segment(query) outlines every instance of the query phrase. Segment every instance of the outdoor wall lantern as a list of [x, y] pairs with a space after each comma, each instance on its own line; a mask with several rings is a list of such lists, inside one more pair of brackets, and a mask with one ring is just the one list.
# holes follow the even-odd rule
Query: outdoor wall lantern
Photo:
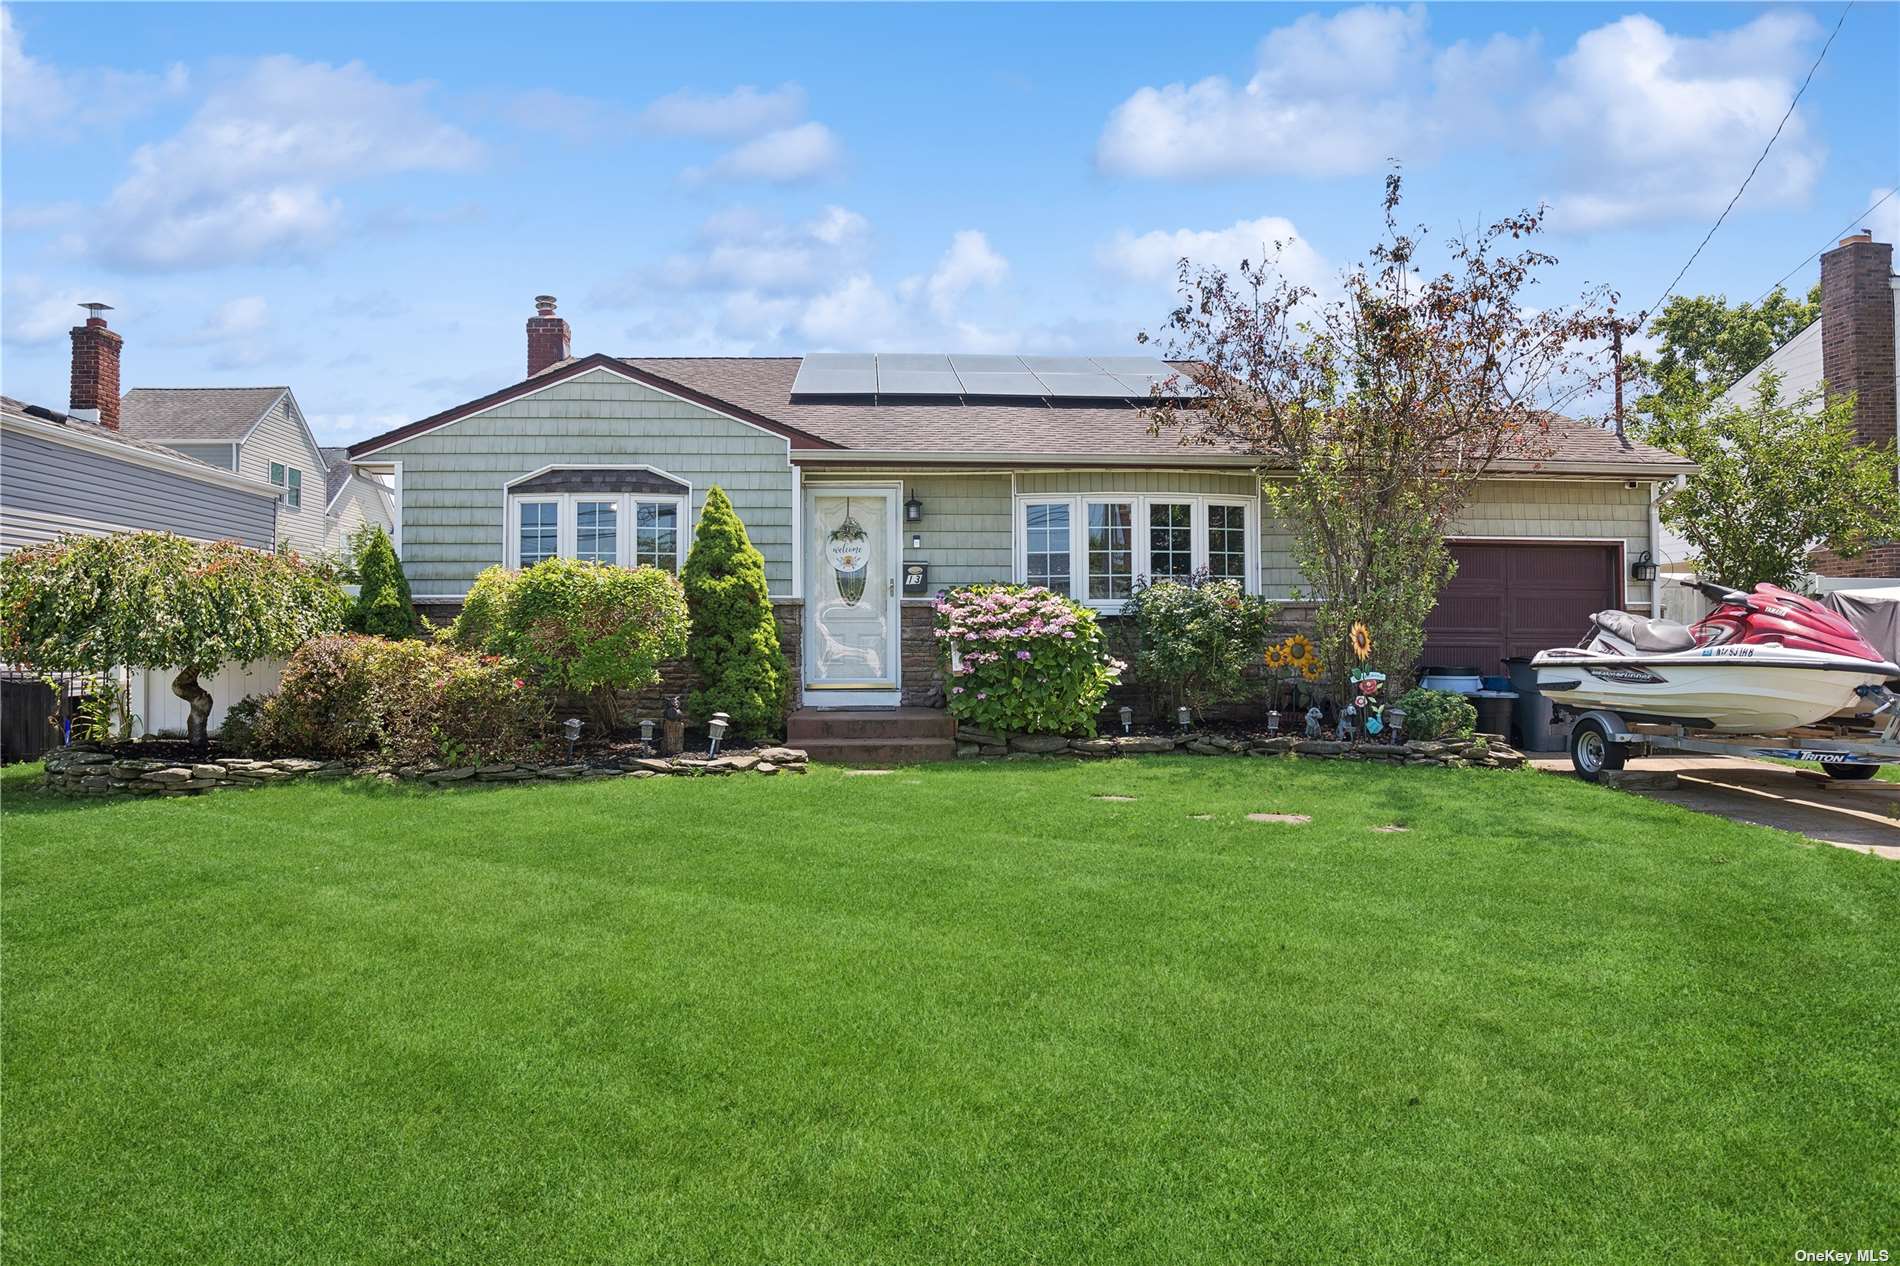
[[1176, 717], [1178, 726], [1184, 731], [1188, 730], [1191, 725], [1191, 717], [1190, 710], [1185, 704], [1177, 708]]
[[1123, 734], [1127, 735], [1132, 733], [1133, 710], [1131, 706], [1124, 705], [1119, 708], [1119, 716]]
[[569, 758], [571, 762], [584, 722], [578, 717], [569, 718], [562, 724]]
[[1642, 582], [1654, 582], [1658, 575], [1658, 565], [1653, 561], [1650, 550], [1643, 550], [1632, 565], [1630, 570], [1632, 579]]
[[924, 505], [914, 494], [904, 502], [904, 514], [906, 523], [919, 523], [923, 517]]
[[642, 718], [639, 723], [640, 733], [642, 742], [650, 745], [654, 739], [654, 733], [657, 723], [653, 718]]
[[729, 716], [722, 712], [715, 712], [710, 720], [708, 728], [710, 738], [709, 757], [716, 757], [721, 741], [729, 726]]

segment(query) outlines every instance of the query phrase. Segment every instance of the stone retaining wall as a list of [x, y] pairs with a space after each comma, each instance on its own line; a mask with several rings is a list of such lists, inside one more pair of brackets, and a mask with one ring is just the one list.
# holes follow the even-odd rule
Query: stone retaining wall
[[508, 763], [454, 767], [423, 765], [394, 767], [296, 758], [261, 760], [222, 756], [195, 762], [133, 757], [78, 744], [46, 755], [44, 781], [48, 790], [67, 795], [189, 795], [222, 788], [256, 786], [302, 778], [336, 779], [350, 776], [430, 786], [462, 784], [634, 777], [804, 773], [809, 763], [804, 750], [780, 747], [720, 757], [633, 758], [613, 767], [573, 763], [537, 765]]
[[1315, 740], [1287, 736], [1256, 741], [1211, 734], [1117, 736], [1073, 739], [1058, 735], [1001, 735], [959, 727], [957, 754], [960, 758], [983, 757], [1027, 758], [1041, 756], [1073, 756], [1098, 758], [1133, 754], [1178, 752], [1214, 756], [1270, 756], [1279, 755], [1381, 762], [1392, 764], [1495, 768], [1518, 768], [1528, 759], [1496, 735], [1478, 735], [1465, 739], [1408, 742], [1401, 744]]

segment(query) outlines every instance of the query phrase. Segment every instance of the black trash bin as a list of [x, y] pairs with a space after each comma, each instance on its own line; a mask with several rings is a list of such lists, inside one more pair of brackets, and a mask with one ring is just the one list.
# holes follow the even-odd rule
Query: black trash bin
[[1562, 751], [1567, 749], [1569, 724], [1556, 722], [1553, 717], [1554, 705], [1538, 688], [1536, 671], [1532, 668], [1530, 658], [1519, 656], [1505, 659], [1512, 686], [1517, 696], [1512, 711], [1516, 745], [1523, 751], [1534, 752]]

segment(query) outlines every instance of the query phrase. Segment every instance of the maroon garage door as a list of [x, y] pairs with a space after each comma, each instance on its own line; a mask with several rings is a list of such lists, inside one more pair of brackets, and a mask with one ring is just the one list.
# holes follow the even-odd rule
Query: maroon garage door
[[1505, 543], [1465, 543], [1450, 547], [1458, 569], [1427, 621], [1423, 665], [1476, 666], [1483, 674], [1503, 674], [1502, 659], [1557, 646], [1575, 645], [1588, 627], [1591, 613], [1616, 606], [1620, 600], [1621, 547], [1613, 545], [1556, 545]]

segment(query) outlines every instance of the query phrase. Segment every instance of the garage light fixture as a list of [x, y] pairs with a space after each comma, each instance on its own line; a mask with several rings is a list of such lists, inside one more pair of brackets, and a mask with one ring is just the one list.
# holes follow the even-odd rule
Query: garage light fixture
[[1649, 550], [1643, 550], [1631, 566], [1630, 571], [1632, 579], [1642, 582], [1652, 582], [1656, 580], [1659, 570]]

